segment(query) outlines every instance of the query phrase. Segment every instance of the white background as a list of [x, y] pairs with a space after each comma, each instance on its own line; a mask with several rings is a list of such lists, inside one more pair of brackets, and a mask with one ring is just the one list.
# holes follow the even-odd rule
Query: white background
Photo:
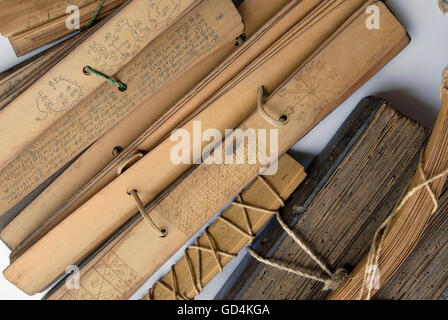
[[[441, 72], [448, 64], [448, 15], [444, 16], [439, 9], [436, 0], [386, 0], [388, 5], [406, 28], [411, 37], [411, 44], [383, 69], [296, 145], [293, 149], [302, 155], [303, 164], [307, 165], [314, 155], [318, 154], [325, 146], [340, 125], [362, 98], [371, 95], [378, 95], [391, 101], [396, 108], [404, 114], [419, 121], [427, 127], [432, 128], [440, 106], [439, 89], [441, 81]], [[226, 266], [223, 273], [217, 276], [206, 288], [200, 298], [208, 299], [213, 298], [227, 278], [231, 275], [244, 254], [242, 252], [239, 257]], [[30, 56], [29, 54], [17, 59], [7, 39], [0, 36], [0, 72], [5, 70]], [[0, 275], [0, 299], [39, 299], [42, 294], [29, 297], [16, 288]], [[169, 266], [182, 256], [182, 250], [169, 261], [148, 281], [144, 287], [135, 294], [133, 298], [140, 298], [147, 289], [151, 287], [152, 283], [168, 272]], [[0, 242], [0, 270], [4, 270], [9, 263], [8, 256], [10, 252], [4, 244]], [[38, 53], [41, 49], [31, 54]]]

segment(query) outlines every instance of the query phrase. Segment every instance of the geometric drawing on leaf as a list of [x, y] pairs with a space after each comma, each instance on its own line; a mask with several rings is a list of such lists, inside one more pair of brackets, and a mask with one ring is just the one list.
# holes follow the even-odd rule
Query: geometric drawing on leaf
[[315, 112], [322, 110], [326, 104], [340, 94], [345, 90], [337, 81], [338, 75], [334, 68], [325, 63], [318, 61], [314, 61], [305, 65], [293, 78], [296, 81], [290, 81], [287, 86], [280, 90], [279, 95], [281, 97], [288, 95], [293, 95], [292, 99], [294, 102], [287, 106], [284, 112], [287, 116], [293, 113], [298, 113], [300, 119], [305, 120], [310, 115], [314, 115], [310, 108]]
[[168, 25], [172, 21], [173, 17], [178, 11], [180, 3], [180, 0], [150, 0], [149, 3], [149, 14], [150, 30], [156, 31]]

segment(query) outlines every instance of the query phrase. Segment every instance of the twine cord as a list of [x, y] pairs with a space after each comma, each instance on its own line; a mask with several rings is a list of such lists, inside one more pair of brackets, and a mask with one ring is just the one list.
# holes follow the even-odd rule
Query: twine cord
[[225, 223], [239, 233], [242, 234], [247, 237], [251, 240], [255, 239], [255, 235], [249, 233], [244, 230], [238, 226], [237, 227], [234, 223], [227, 219], [221, 216], [219, 216], [218, 219]]
[[[248, 230], [246, 231], [228, 219], [221, 216], [217, 218], [225, 223], [238, 233], [252, 239], [255, 237], [246, 209], [250, 209], [262, 213], [275, 214], [278, 222], [283, 229], [320, 268], [328, 277], [320, 277], [296, 268], [293, 268], [281, 262], [268, 259], [262, 257], [250, 248], [247, 249], [250, 255], [258, 261], [275, 268], [306, 278], [320, 282], [324, 284], [323, 290], [336, 290], [347, 277], [347, 271], [342, 268], [338, 269], [334, 272], [331, 272], [324, 262], [312, 251], [310, 247], [293, 232], [282, 219], [278, 211], [271, 210], [247, 204], [245, 204], [240, 194], [232, 204], [241, 208], [243, 213], [245, 222]], [[416, 193], [424, 188], [429, 194], [434, 205], [433, 207], [432, 214], [436, 212], [438, 208], [438, 203], [436, 195], [430, 186], [431, 183], [447, 175], [448, 169], [447, 169], [428, 180], [424, 171], [423, 158], [420, 159], [418, 170], [423, 182], [409, 191], [394, 211], [383, 223], [376, 232], [367, 259], [367, 267], [373, 263], [378, 266], [379, 257], [384, 237], [388, 230], [390, 223], [399, 210], [401, 210], [410, 198]], [[219, 258], [221, 256], [232, 258], [238, 255], [229, 252], [217, 250], [216, 243], [207, 228], [204, 232], [210, 247], [205, 247], [200, 245], [197, 238], [195, 244], [185, 250], [185, 257], [187, 264], [190, 280], [197, 295], [203, 290], [202, 283], [202, 271], [201, 252], [211, 253], [216, 261], [218, 267], [222, 272], [222, 265]], [[144, 298], [150, 300], [154, 298], [154, 288], [157, 283], [163, 288], [172, 294], [174, 299], [179, 300], [189, 300], [186, 296], [178, 292], [176, 276], [174, 267], [172, 265], [171, 270], [171, 287], [161, 281], [157, 281]], [[265, 120], [275, 125], [284, 125], [287, 121], [276, 120], [266, 113], [263, 107], [263, 100], [264, 90], [261, 86], [258, 91], [258, 109]], [[284, 202], [278, 193], [262, 176], [256, 177], [273, 193], [280, 202], [283, 208]], [[188, 253], [189, 249], [194, 249], [198, 250], [197, 261], [198, 268], [195, 273], [191, 259]], [[443, 72], [444, 80], [441, 89], [441, 96], [443, 89], [447, 92], [448, 76], [448, 66]], [[371, 276], [367, 298], [370, 299], [371, 295], [371, 290], [374, 280]], [[367, 282], [368, 273], [366, 268], [363, 284]], [[360, 292], [360, 299], [362, 298], [364, 290], [364, 284]]]
[[[192, 249], [196, 249], [200, 251], [211, 253], [214, 255], [227, 257], [232, 258], [234, 258], [238, 255], [222, 251], [208, 247], [206, 247], [198, 245], [193, 245], [188, 248]], [[210, 238], [210, 235], [209, 236]]]
[[81, 30], [85, 30], [89, 28], [93, 25], [101, 10], [103, 6], [104, 2], [104, 0], [100, 0], [97, 8], [92, 16], [89, 21], [87, 25], [82, 28], [81, 29]]
[[211, 249], [212, 254], [221, 273], [223, 271], [223, 267], [220, 260], [219, 256], [218, 256], [216, 244], [214, 240], [214, 239], [209, 235], [208, 228], [204, 230], [204, 233]]
[[133, 190], [128, 193], [128, 194], [132, 196], [136, 202], [140, 213], [145, 220], [148, 224], [154, 231], [159, 237], [165, 237], [167, 233], [167, 232], [159, 227], [151, 218], [145, 208], [138, 194], [137, 190]]
[[[119, 80], [115, 80], [110, 77], [105, 75], [89, 66], [84, 66], [83, 71], [86, 75], [90, 75], [91, 74], [96, 76], [103, 80], [108, 82], [116, 86], [117, 86], [120, 91], [124, 91], [127, 90], [127, 85]], [[104, 2], [104, 0], [100, 0], [98, 6], [95, 11], [93, 15], [86, 26], [83, 29], [83, 30], [91, 27], [98, 16], [103, 6]]]
[[134, 151], [125, 156], [123, 160], [117, 165], [117, 173], [118, 177], [120, 175], [128, 168], [139, 160], [144, 157], [144, 153], [140, 151]]
[[376, 266], [378, 269], [379, 263], [379, 259], [382, 247], [385, 237], [387, 234], [392, 221], [397, 214], [416, 193], [423, 189], [427, 191], [433, 203], [433, 208], [431, 214], [434, 214], [438, 208], [438, 203], [436, 195], [430, 186], [430, 184], [444, 177], [448, 174], [448, 169], [428, 179], [424, 171], [424, 162], [422, 154], [421, 156], [418, 167], [418, 171], [423, 182], [411, 189], [403, 198], [399, 204], [380, 226], [375, 233], [367, 258], [366, 268], [358, 299], [362, 300], [364, 296], [365, 286], [367, 287], [367, 291], [366, 300], [370, 300], [372, 296], [372, 291], [375, 279], [373, 276], [368, 277], [372, 272], [370, 266]]
[[174, 271], [174, 266], [171, 266], [171, 272], [172, 290], [172, 295], [173, 293], [174, 300], [178, 300], [179, 295], [178, 290], [177, 278], [176, 275]]
[[[173, 299], [176, 300], [189, 300], [188, 298], [178, 292], [178, 286], [176, 274], [174, 268], [174, 266], [172, 266], [170, 271], [171, 277], [171, 287], [160, 280], [156, 282], [161, 287], [168, 292], [173, 295]], [[147, 300], [153, 300], [153, 288], [151, 288], [148, 292], [148, 294], [142, 299]]]
[[[438, 207], [438, 201], [435, 192], [431, 189], [430, 184], [435, 181], [444, 177], [448, 174], [448, 169], [428, 179], [424, 170], [424, 160], [423, 155], [421, 153], [417, 171], [423, 182], [409, 190], [398, 205], [379, 227], [375, 233], [368, 253], [365, 271], [358, 298], [359, 300], [363, 299], [366, 285], [367, 291], [366, 300], [370, 300], [372, 296], [372, 291], [374, 286], [375, 278], [372, 273], [379, 268], [379, 260], [384, 240], [389, 230], [392, 221], [398, 213], [413, 196], [422, 189], [426, 190], [433, 203], [433, 207], [431, 215], [437, 211]], [[446, 67], [442, 73], [442, 83], [440, 89], [440, 97], [443, 101], [444, 95], [448, 90], [448, 67]], [[372, 269], [371, 266], [377, 267]]]
[[199, 287], [196, 278], [192, 262], [190, 256], [189, 258], [188, 247], [184, 252], [185, 259], [187, 263], [187, 267], [189, 272], [190, 280], [194, 289], [195, 289], [196, 295], [199, 295], [202, 290]]
[[258, 89], [257, 94], [258, 100], [257, 109], [260, 114], [266, 121], [275, 126], [278, 127], [285, 125], [287, 122], [287, 117], [285, 116], [281, 116], [280, 119], [277, 119], [268, 114], [264, 108], [264, 103], [263, 98], [265, 93], [263, 85]]
[[275, 214], [277, 211], [267, 209], [258, 207], [252, 205], [244, 204], [245, 203], [232, 202], [232, 205], [240, 207], [246, 209], [250, 209], [258, 211], [265, 213], [271, 214]]
[[[128, 194], [132, 196], [136, 202], [140, 213], [145, 220], [149, 225], [155, 232], [159, 237], [166, 237], [167, 232], [159, 227], [151, 218], [145, 208], [141, 199], [138, 194], [137, 190], [131, 190]], [[127, 168], [131, 165], [136, 162], [144, 156], [143, 152], [138, 151], [134, 151], [126, 156], [117, 166], [117, 173], [119, 177], [123, 172]], [[119, 152], [115, 147], [112, 153], [117, 157], [120, 151]]]
[[[202, 292], [203, 288], [202, 283], [202, 261], [201, 252], [199, 249], [197, 256], [198, 273], [197, 274], [197, 283], [199, 292]], [[199, 241], [200, 240], [196, 239], [195, 243], [199, 246]]]
[[312, 251], [310, 247], [295, 234], [287, 225], [283, 220], [277, 211], [276, 216], [277, 220], [283, 229], [294, 241], [312, 260], [316, 262], [323, 272], [328, 276], [324, 277], [317, 276], [297, 268], [293, 268], [280, 261], [276, 261], [262, 257], [252, 249], [248, 247], [248, 252], [254, 259], [271, 267], [309, 279], [320, 282], [324, 284], [323, 290], [335, 290], [347, 276], [346, 270], [341, 268], [332, 273], [322, 260]]
[[[281, 262], [271, 260], [264, 258], [259, 255], [252, 249], [248, 247], [248, 251], [251, 256], [258, 261], [275, 268], [310, 279], [324, 283], [324, 287], [323, 290], [335, 290], [339, 285], [347, 276], [347, 272], [343, 269], [339, 269], [333, 273], [330, 270], [320, 258], [312, 251], [310, 247], [293, 232], [282, 219], [279, 212], [275, 210], [275, 215], [280, 225], [283, 229], [301, 248], [306, 254], [314, 260], [323, 271], [327, 274], [326, 278], [316, 276], [298, 269], [296, 268], [292, 268]], [[280, 202], [282, 207], [286, 204], [284, 202], [280, 196], [267, 181], [259, 176], [266, 187], [270, 189]]]
[[98, 15], [101, 10], [104, 3], [104, 0], [100, 0], [99, 4], [93, 15], [89, 21], [89, 22], [86, 27], [87, 28], [91, 27], [93, 24]]
[[[185, 251], [185, 257], [190, 281], [197, 295], [203, 290], [202, 281], [202, 260], [201, 253], [205, 252], [212, 255], [218, 269], [222, 272], [223, 270], [223, 266], [220, 257], [235, 258], [237, 254], [218, 249], [216, 242], [208, 228], [203, 231], [209, 247], [201, 246], [198, 239], [196, 239], [195, 244], [188, 247]], [[231, 229], [244, 236], [253, 239], [255, 235], [250, 222], [247, 210], [247, 208], [263, 214], [270, 214], [275, 211], [255, 206], [248, 205], [244, 203], [241, 195], [238, 195], [232, 204], [237, 204], [237, 206], [241, 208], [247, 230], [245, 230], [228, 219], [221, 216], [217, 218], [227, 224]], [[160, 285], [164, 289], [172, 294], [174, 299], [188, 300], [185, 294], [180, 294], [177, 289], [175, 270], [172, 266], [171, 271], [172, 286], [171, 287], [161, 281], [157, 281], [153, 287], [148, 292], [144, 299], [151, 300], [154, 298], [154, 288], [156, 284]], [[284, 202], [280, 195], [277, 192], [264, 177], [258, 176], [257, 179], [263, 183], [273, 194], [283, 206]], [[197, 271], [193, 266], [193, 264], [188, 251], [193, 250], [197, 250]]]
[[105, 75], [89, 66], [85, 66], [83, 69], [83, 71], [86, 75], [90, 75], [91, 74], [96, 76], [101, 79], [114, 85], [117, 86], [120, 91], [124, 91], [127, 90], [127, 85], [124, 83], [118, 80], [115, 80], [110, 77]]

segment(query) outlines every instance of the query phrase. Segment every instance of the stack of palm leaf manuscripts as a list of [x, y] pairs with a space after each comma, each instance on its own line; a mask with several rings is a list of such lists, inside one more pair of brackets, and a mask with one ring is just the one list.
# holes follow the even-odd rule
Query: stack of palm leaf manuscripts
[[[293, 0], [289, 1], [245, 0], [236, 5], [230, 0], [133, 0], [93, 27], [6, 73], [0, 79], [3, 108], [0, 112], [0, 213], [19, 213], [1, 232], [1, 239], [12, 249], [10, 266], [3, 273], [8, 280], [29, 295], [45, 290], [65, 273], [68, 265], [80, 266], [80, 288], [71, 290], [59, 284], [50, 295], [52, 299], [127, 299], [164, 263], [218, 212], [236, 197], [232, 205], [189, 250], [191, 256], [174, 267], [172, 273], [185, 277], [198, 268], [197, 258], [204, 277], [181, 285], [174, 298], [191, 298], [247, 243], [304, 179], [303, 167], [284, 153], [406, 46], [409, 41], [406, 31], [382, 2], [362, 0]], [[239, 154], [246, 160], [261, 142], [256, 138], [244, 139], [244, 132], [276, 132], [264, 146], [266, 154], [278, 154], [278, 172], [271, 176], [256, 178], [272, 161], [246, 161], [236, 164], [215, 161], [221, 149], [239, 136], [226, 134], [229, 128], [241, 133], [243, 142], [224, 152], [230, 159]], [[171, 132], [202, 137], [199, 142], [188, 143], [180, 161], [174, 161], [172, 156], [178, 145]], [[366, 28], [367, 7], [375, 5], [381, 17], [381, 29]], [[148, 297], [163, 298], [168, 285], [162, 280]], [[231, 238], [225, 228], [239, 231]], [[215, 136], [206, 136], [206, 129], [212, 129]]]
[[2, 0], [0, 3], [0, 34], [9, 38], [11, 44], [17, 56], [23, 55], [39, 47], [59, 39], [81, 28], [92, 25], [95, 20], [106, 16], [114, 12], [116, 8], [125, 2], [125, 0], [46, 0], [42, 1], [34, 0], [30, 1], [24, 0]]
[[[315, 261], [290, 238], [283, 236], [280, 226], [273, 222], [263, 236], [266, 241], [254, 245], [258, 253], [279, 265], [288, 266], [288, 270], [271, 265], [265, 267], [252, 259], [236, 279], [221, 292], [220, 297], [228, 299], [393, 299], [437, 299], [448, 286], [448, 278], [446, 274], [447, 248], [447, 238], [445, 230], [447, 211], [447, 188], [445, 182], [448, 171], [446, 148], [447, 142], [447, 93], [432, 134], [418, 123], [407, 118], [396, 111], [387, 103], [379, 99], [366, 99], [355, 113], [356, 117], [349, 121], [341, 142], [330, 144], [334, 149], [323, 156], [309, 171], [310, 176], [306, 183], [299, 187], [282, 213], [287, 223], [329, 266], [330, 271], [342, 267], [352, 271], [334, 292], [325, 291], [317, 280], [296, 275], [290, 270], [305, 270], [320, 278], [320, 271]], [[375, 259], [369, 260], [373, 248], [377, 247], [377, 242], [381, 245]], [[379, 240], [374, 236], [383, 230], [387, 226], [383, 238]]]

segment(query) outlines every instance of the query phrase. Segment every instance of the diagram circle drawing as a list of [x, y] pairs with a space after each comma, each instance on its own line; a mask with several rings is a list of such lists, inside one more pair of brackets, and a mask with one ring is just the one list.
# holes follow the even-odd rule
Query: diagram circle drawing
[[149, 0], [149, 8], [148, 12], [149, 16], [150, 30], [155, 31], [159, 30], [165, 27], [172, 21], [176, 14], [179, 10], [180, 4], [180, 0]]

